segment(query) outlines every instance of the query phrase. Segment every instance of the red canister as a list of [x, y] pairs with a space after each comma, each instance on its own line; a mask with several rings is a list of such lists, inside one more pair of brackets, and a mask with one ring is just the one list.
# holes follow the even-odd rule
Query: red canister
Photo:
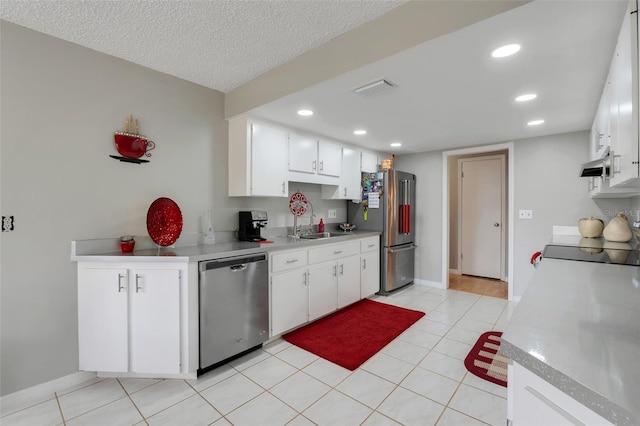
[[135, 241], [133, 237], [134, 236], [124, 236], [120, 237], [120, 243], [121, 251], [124, 253], [128, 253], [134, 251]]

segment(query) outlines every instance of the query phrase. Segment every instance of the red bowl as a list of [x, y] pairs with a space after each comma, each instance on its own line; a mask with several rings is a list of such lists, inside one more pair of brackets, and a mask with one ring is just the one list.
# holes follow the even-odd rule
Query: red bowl
[[115, 145], [117, 150], [123, 157], [132, 158], [139, 158], [146, 154], [147, 157], [152, 155], [146, 151], [154, 149], [155, 145], [152, 141], [148, 141], [146, 138], [139, 136], [119, 133], [115, 133], [114, 136]]

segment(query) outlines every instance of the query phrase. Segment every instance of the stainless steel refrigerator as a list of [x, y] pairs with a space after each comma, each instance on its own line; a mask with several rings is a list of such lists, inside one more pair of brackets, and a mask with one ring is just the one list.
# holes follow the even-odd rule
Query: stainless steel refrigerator
[[381, 231], [380, 294], [386, 294], [413, 282], [414, 278], [415, 236], [415, 175], [395, 170], [385, 170], [374, 173], [362, 173], [362, 200], [358, 203], [349, 202], [348, 207], [348, 222], [356, 225], [357, 229]]

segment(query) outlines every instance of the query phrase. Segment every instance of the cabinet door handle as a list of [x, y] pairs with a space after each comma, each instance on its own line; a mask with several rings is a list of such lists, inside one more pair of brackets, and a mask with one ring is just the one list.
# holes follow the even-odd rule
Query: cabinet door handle
[[306, 287], [308, 284], [308, 276], [307, 272], [304, 272], [303, 275], [303, 283]]
[[125, 275], [121, 274], [118, 274], [118, 290], [119, 294], [122, 290], [125, 290], [125, 288], [122, 284], [122, 279], [125, 278]]
[[290, 259], [292, 260], [287, 260], [286, 263], [289, 264], [294, 263], [298, 261], [298, 259]]
[[344, 251], [340, 250], [338, 251], [334, 251], [334, 254], [339, 254], [343, 252]]
[[316, 160], [313, 160], [312, 163], [312, 170], [315, 171], [316, 171]]
[[337, 276], [337, 265], [334, 265], [333, 270], [333, 276]]
[[136, 293], [138, 293], [141, 289], [140, 285], [139, 284], [139, 283], [141, 276], [142, 275], [136, 274], [136, 279], [135, 277], [136, 285]]
[[344, 197], [348, 196], [347, 195], [347, 187], [345, 187], [343, 191], [344, 191]]
[[320, 166], [319, 169], [321, 171], [323, 171], [323, 161], [320, 161], [319, 166]]
[[368, 268], [366, 266], [366, 259], [363, 259], [363, 269], [364, 269]]
[[375, 244], [369, 244], [368, 247], [370, 248], [375, 247]]
[[282, 189], [281, 191], [283, 195], [285, 192], [285, 182], [283, 181], [281, 185], [282, 185]]
[[344, 275], [344, 264], [340, 264], [340, 275]]

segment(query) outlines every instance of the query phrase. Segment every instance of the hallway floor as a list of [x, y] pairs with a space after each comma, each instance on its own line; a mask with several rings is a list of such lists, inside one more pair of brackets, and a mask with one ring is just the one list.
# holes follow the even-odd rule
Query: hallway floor
[[498, 298], [506, 300], [508, 299], [508, 283], [504, 281], [467, 275], [449, 274], [449, 289]]
[[507, 388], [483, 380], [469, 373], [464, 367], [463, 360], [481, 333], [490, 330], [504, 330], [516, 304], [498, 298], [418, 285], [412, 285], [389, 296], [375, 296], [373, 300], [427, 312], [425, 316], [356, 370], [350, 371], [279, 339], [252, 353], [218, 368], [194, 380], [110, 379], [96, 378], [86, 383], [12, 406], [2, 405], [0, 422], [3, 426], [20, 425], [274, 425], [505, 425]]

